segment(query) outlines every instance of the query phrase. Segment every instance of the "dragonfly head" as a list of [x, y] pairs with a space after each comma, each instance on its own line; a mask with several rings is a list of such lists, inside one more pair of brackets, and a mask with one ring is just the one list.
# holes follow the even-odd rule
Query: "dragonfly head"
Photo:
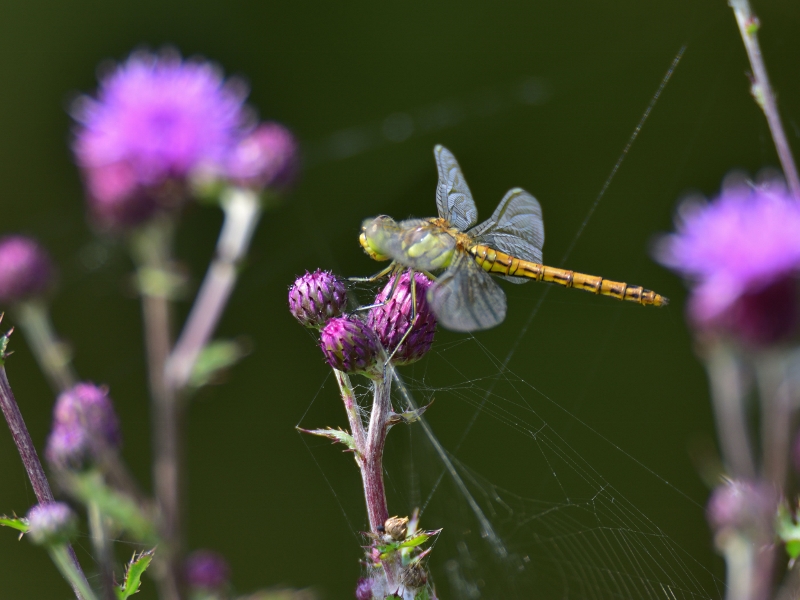
[[384, 215], [364, 220], [362, 226], [359, 241], [365, 252], [373, 259], [377, 261], [385, 261], [391, 258], [386, 248], [387, 244], [387, 238], [391, 230], [396, 228], [396, 222], [390, 217]]

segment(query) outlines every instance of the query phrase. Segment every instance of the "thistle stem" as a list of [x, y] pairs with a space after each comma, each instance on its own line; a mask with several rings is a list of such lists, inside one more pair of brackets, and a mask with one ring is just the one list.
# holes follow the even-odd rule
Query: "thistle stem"
[[[52, 492], [35, 448], [22, 416], [10, 385], [1, 359], [5, 344], [0, 345], [0, 407], [10, 430], [37, 499], [40, 504], [48, 504], [54, 501]], [[68, 555], [71, 567], [74, 572], [72, 578], [67, 578], [78, 600], [90, 600], [91, 596], [84, 595], [82, 591], [84, 586], [88, 589], [88, 584], [75, 554], [70, 545], [65, 545], [64, 550]], [[5, 335], [4, 342], [9, 338]], [[78, 585], [79, 580], [82, 584]]]
[[40, 300], [23, 301], [15, 307], [14, 314], [18, 321], [23, 334], [40, 366], [53, 390], [57, 393], [70, 389], [75, 385], [77, 378], [72, 367], [70, 353], [63, 342], [58, 339], [51, 321], [46, 304]]
[[388, 511], [384, 486], [382, 461], [387, 431], [387, 422], [392, 412], [391, 399], [391, 378], [387, 377], [373, 380], [374, 396], [366, 442], [365, 452], [362, 458], [361, 469], [370, 526], [372, 533], [378, 533], [388, 518]]
[[334, 374], [340, 389], [340, 393], [344, 403], [346, 412], [357, 452], [359, 456], [363, 456], [366, 451], [366, 435], [361, 418], [359, 414], [355, 396], [349, 376], [342, 371], [334, 368]]
[[775, 98], [768, 76], [757, 35], [759, 24], [757, 16], [753, 13], [748, 0], [729, 0], [729, 4], [733, 10], [752, 70], [753, 81], [751, 91], [757, 103], [765, 114], [781, 165], [790, 190], [794, 197], [800, 201], [800, 180], [788, 140], [782, 125]]
[[76, 596], [85, 600], [98, 600], [80, 569], [73, 560], [70, 547], [66, 544], [57, 544], [48, 548], [49, 553], [53, 561], [66, 580], [70, 583], [76, 592]]
[[785, 489], [788, 472], [788, 461], [792, 422], [792, 402], [789, 379], [789, 375], [785, 358], [777, 353], [769, 353], [756, 361], [755, 368], [762, 413], [761, 422], [762, 426], [761, 441], [763, 457], [763, 477], [775, 485], [780, 492]]
[[115, 594], [113, 584], [113, 560], [111, 550], [111, 546], [108, 539], [108, 530], [106, 524], [105, 519], [96, 502], [90, 502], [88, 505], [88, 519], [92, 542], [94, 548], [96, 560], [99, 568], [102, 588], [102, 592], [104, 600], [115, 600]]
[[224, 213], [224, 222], [216, 247], [216, 254], [207, 272], [185, 325], [167, 362], [166, 375], [168, 383], [176, 393], [182, 391], [189, 381], [198, 356], [211, 338], [236, 283], [240, 263], [244, 259], [262, 211], [259, 197], [255, 192], [242, 188], [229, 188], [220, 200]]

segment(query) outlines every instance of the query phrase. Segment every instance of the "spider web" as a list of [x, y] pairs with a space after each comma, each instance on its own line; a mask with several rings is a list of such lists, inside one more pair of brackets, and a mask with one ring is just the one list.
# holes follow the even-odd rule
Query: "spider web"
[[[539, 391], [530, 377], [523, 378], [508, 367], [552, 288], [546, 285], [503, 359], [472, 335], [447, 342], [438, 341], [425, 360], [395, 376], [393, 398], [396, 408], [409, 409], [435, 401], [435, 408], [419, 423], [393, 430], [387, 441], [385, 472], [389, 506], [421, 510], [423, 528], [443, 528], [430, 564], [440, 597], [464, 599], [549, 598], [651, 598], [686, 599], [721, 597], [724, 583], [679, 545], [605, 475], [593, 449], [610, 447], [624, 460], [661, 485], [668, 494], [703, 511], [690, 497], [565, 408], [563, 401]], [[685, 48], [681, 48], [560, 262], [566, 262], [682, 56]], [[379, 136], [366, 127], [360, 134], [341, 132], [317, 147], [316, 160], [343, 158], [376, 146]], [[366, 415], [372, 399], [369, 385], [355, 388], [360, 406]], [[440, 442], [438, 419], [449, 419], [446, 430], [461, 432], [456, 438]], [[491, 462], [514, 464], [515, 477], [492, 472]], [[483, 468], [470, 467], [460, 456], [488, 455]], [[363, 518], [342, 506], [354, 532]], [[384, 122], [383, 135], [387, 138], [386, 123], [403, 124], [396, 114]], [[481, 355], [482, 372], [473, 370], [475, 353]], [[319, 392], [330, 395], [336, 387], [325, 384]], [[463, 372], [462, 364], [470, 364], [470, 373]], [[338, 500], [339, 496], [332, 482], [327, 481]], [[404, 130], [410, 136], [414, 129], [408, 125]]]

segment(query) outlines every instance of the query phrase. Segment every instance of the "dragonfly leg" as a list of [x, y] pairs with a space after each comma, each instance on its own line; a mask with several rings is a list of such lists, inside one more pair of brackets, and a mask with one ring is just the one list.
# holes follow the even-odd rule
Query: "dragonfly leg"
[[374, 275], [369, 277], [349, 277], [348, 281], [364, 283], [369, 283], [374, 282], [386, 276], [392, 272], [392, 271], [397, 269], [397, 266], [394, 262], [387, 267]]
[[384, 276], [393, 270], [396, 270], [395, 278], [393, 282], [391, 290], [384, 300], [384, 301], [356, 308], [355, 311], [362, 311], [383, 306], [393, 297], [400, 280], [400, 273], [402, 270], [401, 266], [390, 265], [391, 269], [387, 270], [386, 269], [382, 272], [370, 279], [366, 279], [363, 281], [374, 281], [379, 278]]
[[417, 312], [416, 284], [413, 270], [409, 270], [411, 289], [411, 300], [412, 298], [411, 307], [411, 317], [408, 328], [388, 357], [386, 361], [386, 365], [390, 362], [399, 348], [401, 347], [408, 337], [413, 329], [419, 316]]

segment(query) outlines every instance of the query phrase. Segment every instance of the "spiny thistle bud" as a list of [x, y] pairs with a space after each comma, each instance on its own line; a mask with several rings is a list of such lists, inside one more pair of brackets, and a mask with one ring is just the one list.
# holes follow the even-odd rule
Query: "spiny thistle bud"
[[421, 358], [430, 349], [434, 339], [436, 328], [436, 319], [426, 299], [426, 292], [431, 284], [430, 280], [421, 273], [414, 273], [417, 316], [411, 331], [399, 347], [397, 346], [413, 323], [411, 276], [406, 272], [401, 275], [395, 288], [395, 276], [390, 280], [375, 299], [376, 304], [383, 303], [369, 310], [367, 322], [376, 333], [382, 346], [389, 352], [394, 352], [392, 360], [395, 364], [402, 365], [413, 363]]
[[313, 273], [307, 273], [296, 280], [289, 290], [289, 304], [291, 313], [303, 326], [317, 328], [322, 327], [329, 319], [341, 315], [346, 303], [346, 288], [343, 281], [333, 273], [318, 269]]
[[395, 516], [386, 520], [384, 524], [384, 530], [394, 541], [403, 541], [406, 537], [409, 520], [407, 516], [402, 518]]
[[40, 545], [54, 545], [67, 543], [77, 532], [76, 517], [68, 505], [60, 502], [53, 502], [46, 504], [37, 504], [29, 511], [27, 517], [30, 537], [33, 542]]
[[221, 588], [228, 582], [230, 570], [227, 561], [219, 554], [210, 550], [199, 550], [192, 553], [186, 560], [184, 566], [184, 574], [187, 585], [191, 588], [207, 590], [216, 590]]
[[413, 589], [419, 589], [427, 583], [428, 576], [425, 569], [420, 562], [413, 562], [406, 567], [405, 567], [401, 575], [401, 582], [407, 587]]
[[374, 332], [362, 320], [350, 315], [330, 319], [320, 332], [320, 345], [327, 363], [333, 368], [349, 373], [366, 373], [376, 368], [380, 346]]
[[46, 292], [52, 283], [54, 275], [54, 270], [49, 257], [42, 247], [32, 239], [18, 234], [0, 239], [0, 302], [10, 304], [41, 295]]
[[104, 452], [117, 450], [121, 443], [119, 423], [106, 389], [87, 383], [82, 383], [59, 395], [54, 411], [54, 422], [45, 452], [47, 458], [56, 468], [80, 468], [87, 463], [100, 457]]
[[228, 169], [228, 176], [239, 185], [259, 189], [269, 189], [278, 190], [288, 187], [293, 181], [299, 168], [298, 153], [298, 145], [292, 133], [286, 127], [274, 122], [267, 122], [259, 125], [257, 129], [241, 141], [232, 153]]

